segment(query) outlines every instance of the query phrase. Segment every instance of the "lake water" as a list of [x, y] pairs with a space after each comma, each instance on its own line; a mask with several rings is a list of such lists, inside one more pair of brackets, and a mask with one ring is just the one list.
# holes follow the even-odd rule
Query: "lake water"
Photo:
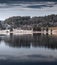
[[47, 65], [50, 64], [48, 65], [54, 64], [52, 65], [56, 64], [57, 65], [57, 36], [55, 35], [50, 35], [46, 34], [48, 35], [40, 34], [26, 35], [15, 35], [11, 34], [9, 35], [0, 35], [0, 65], [14, 65], [12, 64], [16, 65], [20, 65], [18, 64], [23, 65], [33, 65], [31, 64], [36, 65]]

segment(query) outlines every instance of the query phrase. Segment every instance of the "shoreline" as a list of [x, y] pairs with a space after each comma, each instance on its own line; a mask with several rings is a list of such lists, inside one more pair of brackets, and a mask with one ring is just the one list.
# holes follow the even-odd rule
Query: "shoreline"
[[[17, 34], [28, 34], [39, 33], [46, 34], [47, 33], [46, 30], [42, 31], [38, 31], [28, 30], [20, 30], [14, 29], [14, 30], [10, 32], [10, 30], [0, 30], [0, 34], [2, 34], [9, 35], [10, 33]], [[52, 33], [53, 34], [57, 34], [57, 30], [53, 30]], [[51, 31], [49, 29], [48, 34], [51, 34]]]

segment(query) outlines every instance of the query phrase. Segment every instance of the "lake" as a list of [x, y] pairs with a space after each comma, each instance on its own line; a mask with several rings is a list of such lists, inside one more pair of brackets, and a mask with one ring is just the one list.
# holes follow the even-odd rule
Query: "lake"
[[57, 65], [57, 36], [55, 35], [51, 35], [45, 34], [47, 35], [42, 34], [38, 33], [40, 34], [36, 34], [30, 35], [32, 34], [27, 35], [29, 34], [23, 35], [12, 35], [14, 34], [6, 35], [0, 35], [0, 65], [33, 65], [31, 64], [36, 65], [49, 65], [47, 64], [52, 65], [50, 64], [55, 65]]

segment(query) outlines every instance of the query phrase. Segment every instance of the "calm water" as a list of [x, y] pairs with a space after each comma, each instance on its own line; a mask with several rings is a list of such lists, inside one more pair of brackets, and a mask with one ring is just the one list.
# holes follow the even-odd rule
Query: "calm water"
[[50, 35], [46, 34], [48, 35], [40, 34], [26, 35], [15, 35], [11, 34], [9, 35], [5, 35], [7, 36], [0, 35], [0, 65], [6, 65], [4, 64], [9, 65], [15, 64], [13, 65], [20, 65], [18, 64], [23, 65], [32, 65], [30, 64], [36, 65], [34, 64], [39, 65], [46, 65], [50, 64], [48, 65], [55, 64], [57, 65], [57, 36], [55, 35]]

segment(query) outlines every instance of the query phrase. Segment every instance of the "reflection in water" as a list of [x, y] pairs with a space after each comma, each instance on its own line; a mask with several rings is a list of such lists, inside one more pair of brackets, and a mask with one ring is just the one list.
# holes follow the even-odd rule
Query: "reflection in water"
[[0, 41], [3, 40], [4, 41], [6, 45], [13, 47], [23, 47], [30, 48], [31, 46], [34, 47], [45, 47], [53, 49], [57, 48], [57, 37], [56, 36], [48, 35], [49, 34], [46, 35], [42, 34], [38, 33], [40, 34], [27, 35], [16, 35], [10, 34], [10, 36], [6, 36], [2, 38], [3, 37], [0, 37]]
[[[23, 62], [39, 62], [37, 61], [44, 62], [48, 62], [53, 61], [51, 62], [56, 61], [57, 63], [57, 36], [52, 35], [48, 35], [47, 33], [47, 35], [41, 34], [25, 35], [17, 35], [9, 34], [11, 35], [4, 36], [0, 36], [0, 60], [2, 60], [9, 61], [9, 64], [11, 60], [12, 63], [12, 60], [14, 64], [14, 62], [18, 62], [18, 63], [22, 61]], [[7, 65], [9, 65], [8, 63]]]

